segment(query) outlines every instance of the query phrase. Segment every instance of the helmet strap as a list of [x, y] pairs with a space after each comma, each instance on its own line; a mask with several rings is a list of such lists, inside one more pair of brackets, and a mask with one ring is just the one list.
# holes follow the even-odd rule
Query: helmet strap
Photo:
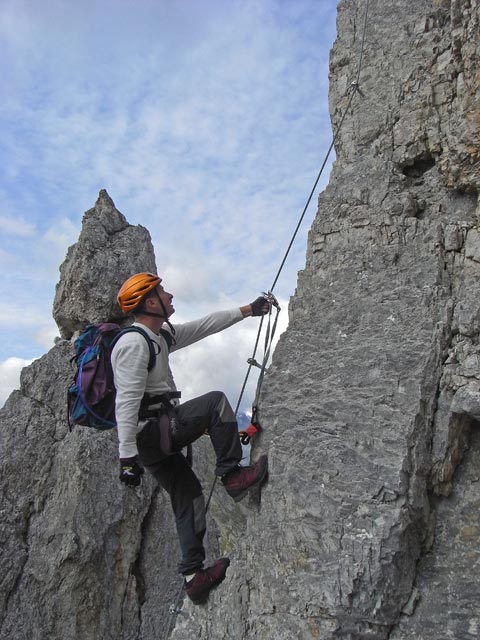
[[169, 322], [166, 311], [165, 306], [157, 291], [155, 290], [156, 295], [158, 299], [163, 312], [162, 314], [157, 313], [144, 310], [144, 311], [139, 312], [144, 315], [160, 318], [163, 318], [166, 323], [169, 327], [173, 335], [175, 335], [175, 330], [171, 323]]

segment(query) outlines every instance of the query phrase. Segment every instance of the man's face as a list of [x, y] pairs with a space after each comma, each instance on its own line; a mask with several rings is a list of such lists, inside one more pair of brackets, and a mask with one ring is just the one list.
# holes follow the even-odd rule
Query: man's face
[[[156, 286], [156, 291], [164, 306], [168, 319], [175, 311], [175, 310], [172, 304], [173, 295], [165, 290], [161, 283]], [[159, 308], [159, 312], [164, 312], [156, 296], [153, 296], [153, 300], [156, 300]]]

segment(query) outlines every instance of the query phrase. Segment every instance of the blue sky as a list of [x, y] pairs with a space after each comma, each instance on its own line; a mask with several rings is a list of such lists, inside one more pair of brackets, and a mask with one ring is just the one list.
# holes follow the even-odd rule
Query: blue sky
[[[94, 205], [100, 189], [105, 188], [130, 223], [148, 227], [154, 241], [158, 270], [167, 288], [175, 294], [177, 323], [212, 310], [245, 304], [270, 287], [332, 137], [327, 101], [329, 52], [335, 37], [336, 0], [105, 0], [101, 2], [65, 0], [0, 0], [0, 260], [3, 296], [8, 302], [0, 312], [0, 404], [17, 385], [21, 367], [48, 351], [58, 333], [51, 312], [58, 271], [68, 247], [78, 239], [83, 213]], [[256, 332], [256, 320], [252, 319], [177, 356], [172, 362], [178, 385], [191, 396], [214, 387], [226, 389], [233, 403], [236, 388], [241, 384]], [[288, 299], [294, 293], [297, 272], [304, 266], [307, 231], [316, 212], [315, 196], [275, 291], [282, 303], [282, 328], [286, 328]], [[328, 166], [318, 191], [327, 184]]]

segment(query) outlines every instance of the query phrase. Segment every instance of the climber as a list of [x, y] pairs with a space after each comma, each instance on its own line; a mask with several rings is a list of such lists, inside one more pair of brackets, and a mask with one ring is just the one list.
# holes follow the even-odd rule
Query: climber
[[123, 313], [134, 313], [135, 324], [144, 328], [153, 343], [157, 354], [155, 366], [148, 372], [149, 349], [145, 338], [137, 332], [123, 334], [113, 348], [111, 357], [116, 393], [115, 409], [119, 444], [120, 466], [120, 481], [126, 485], [139, 486], [145, 467], [170, 495], [182, 557], [178, 570], [184, 576], [186, 593], [195, 604], [204, 602], [210, 590], [224, 580], [229, 558], [222, 558], [204, 570], [205, 552], [203, 542], [206, 527], [205, 506], [201, 485], [182, 450], [205, 433], [209, 434], [216, 456], [216, 475], [220, 477], [227, 492], [235, 501], [241, 500], [251, 488], [260, 486], [266, 478], [268, 466], [267, 456], [263, 455], [250, 467], [239, 467], [242, 454], [235, 415], [224, 393], [215, 390], [181, 404], [169, 366], [169, 352], [185, 347], [205, 337], [227, 328], [248, 316], [261, 316], [268, 312], [269, 306], [264, 297], [259, 297], [252, 303], [242, 307], [213, 313], [195, 321], [174, 325], [169, 320], [174, 312], [173, 295], [164, 290], [159, 276], [149, 273], [137, 273], [125, 281], [118, 294], [118, 301]]

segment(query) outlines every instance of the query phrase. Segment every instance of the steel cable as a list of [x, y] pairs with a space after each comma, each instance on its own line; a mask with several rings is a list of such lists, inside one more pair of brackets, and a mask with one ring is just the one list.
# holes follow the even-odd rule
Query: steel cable
[[[351, 83], [347, 92], [350, 93], [348, 102], [324, 159], [301, 214], [298, 222], [269, 291], [272, 295], [307, 211], [332, 150], [337, 140], [354, 97], [359, 92], [362, 96], [359, 86], [359, 82], [363, 60], [363, 56], [369, 4], [369, 0], [366, 0], [363, 29], [356, 80]], [[249, 364], [236, 406], [235, 415], [237, 415], [254, 361], [261, 334], [265, 316], [262, 316], [259, 326], [252, 356], [249, 360]], [[265, 352], [257, 385], [255, 397], [255, 403], [258, 399], [261, 387], [263, 383], [265, 368], [273, 341], [274, 329], [271, 330], [269, 346], [265, 348]], [[165, 636], [166, 640], [170, 634], [172, 622], [179, 611], [179, 605], [184, 589], [183, 583], [177, 595], [175, 603], [171, 605], [170, 610], [171, 615]], [[205, 508], [205, 514], [207, 514], [218, 478], [215, 476]], [[277, 314], [274, 325], [275, 328], [280, 309], [277, 307]], [[270, 314], [272, 305], [270, 305]]]

